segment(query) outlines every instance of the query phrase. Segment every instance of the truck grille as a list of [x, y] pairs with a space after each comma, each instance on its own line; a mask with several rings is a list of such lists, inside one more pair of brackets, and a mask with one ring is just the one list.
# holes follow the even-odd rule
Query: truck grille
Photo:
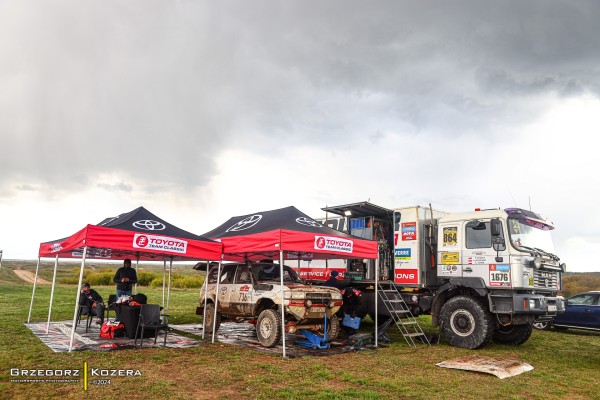
[[534, 270], [534, 286], [537, 288], [543, 288], [558, 289], [559, 280], [557, 272], [544, 271], [540, 270]]
[[331, 298], [331, 294], [329, 293], [306, 293], [306, 298], [307, 300], [311, 300], [314, 304], [327, 304]]

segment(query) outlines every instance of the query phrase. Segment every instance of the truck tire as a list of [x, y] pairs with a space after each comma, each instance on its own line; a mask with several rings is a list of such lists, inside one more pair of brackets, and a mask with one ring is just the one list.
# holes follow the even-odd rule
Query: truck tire
[[[331, 319], [328, 319], [327, 324], [327, 341], [329, 342], [335, 340], [338, 336], [340, 332], [341, 327], [339, 318], [337, 316], [333, 315]], [[323, 335], [322, 329], [320, 329], [316, 332], [320, 335]]]
[[[205, 312], [206, 318], [205, 325], [206, 333], [208, 333], [212, 334], [213, 328], [213, 324], [214, 314], [215, 308], [214, 303], [208, 303], [206, 309], [206, 314]], [[220, 326], [221, 321], [222, 317], [218, 312], [217, 314], [216, 321], [216, 325], [215, 332], [217, 332]]]
[[487, 309], [480, 302], [473, 298], [465, 296], [457, 296], [449, 300], [442, 306], [440, 314], [440, 319], [446, 339], [450, 345], [461, 348], [472, 349], [476, 349], [485, 345], [491, 340], [493, 333], [493, 327], [491, 315]]
[[271, 309], [264, 309], [259, 315], [256, 326], [256, 332], [258, 340], [264, 347], [274, 347], [280, 340], [282, 332], [281, 333], [282, 325], [281, 316], [277, 310]]
[[501, 326], [494, 330], [493, 339], [497, 343], [509, 345], [520, 345], [524, 343], [528, 340], [532, 333], [533, 329], [532, 324], [525, 324], [521, 325]]

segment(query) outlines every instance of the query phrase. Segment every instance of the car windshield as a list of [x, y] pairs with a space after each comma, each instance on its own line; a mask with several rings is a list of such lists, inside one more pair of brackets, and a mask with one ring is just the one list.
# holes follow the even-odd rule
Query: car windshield
[[[251, 268], [256, 281], [260, 282], [275, 281], [280, 282], [280, 268], [278, 264], [254, 264]], [[284, 265], [284, 282], [293, 283], [301, 283], [301, 281], [297, 274], [293, 269], [289, 267]]]
[[554, 248], [550, 232], [551, 227], [547, 225], [534, 220], [524, 219], [508, 218], [508, 225], [511, 242], [515, 247], [539, 249], [553, 254]]

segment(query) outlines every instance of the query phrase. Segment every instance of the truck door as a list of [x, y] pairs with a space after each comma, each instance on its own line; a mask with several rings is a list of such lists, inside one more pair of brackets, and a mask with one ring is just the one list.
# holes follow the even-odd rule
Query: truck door
[[[477, 277], [483, 279], [487, 287], [498, 288], [505, 288], [512, 287], [512, 283], [509, 259], [505, 244], [500, 246], [498, 254], [492, 245], [491, 225], [491, 221], [471, 220], [464, 223], [465, 241], [461, 260], [463, 277]], [[501, 232], [502, 239], [506, 236], [503, 228]]]
[[439, 237], [438, 242], [438, 247], [437, 274], [439, 278], [443, 278], [458, 277], [462, 276], [462, 268], [460, 264], [461, 249], [464, 241], [462, 224], [458, 222], [440, 224], [438, 232]]

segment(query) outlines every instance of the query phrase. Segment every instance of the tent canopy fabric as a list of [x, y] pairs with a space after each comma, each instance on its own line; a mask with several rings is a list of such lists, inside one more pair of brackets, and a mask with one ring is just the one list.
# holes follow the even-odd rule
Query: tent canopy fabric
[[134, 255], [141, 260], [155, 260], [166, 258], [177, 260], [195, 259], [208, 260], [221, 260], [222, 244], [194, 234], [179, 228], [169, 223], [142, 207], [130, 211], [111, 218], [107, 218], [96, 225], [88, 225], [69, 237], [39, 244], [39, 257], [53, 257], [57, 255], [62, 258], [81, 258], [83, 253], [83, 247], [87, 246], [87, 258], [106, 259], [117, 259], [130, 258]]
[[231, 260], [258, 260], [266, 258], [273, 259], [279, 258], [279, 252], [283, 250], [285, 259], [301, 259], [305, 260], [316, 259], [349, 258], [377, 258], [378, 252], [378, 245], [376, 241], [363, 239], [335, 230], [316, 221], [292, 206], [269, 211], [264, 211], [231, 218], [220, 226], [204, 234], [203, 236], [222, 242], [223, 246], [224, 259]]

